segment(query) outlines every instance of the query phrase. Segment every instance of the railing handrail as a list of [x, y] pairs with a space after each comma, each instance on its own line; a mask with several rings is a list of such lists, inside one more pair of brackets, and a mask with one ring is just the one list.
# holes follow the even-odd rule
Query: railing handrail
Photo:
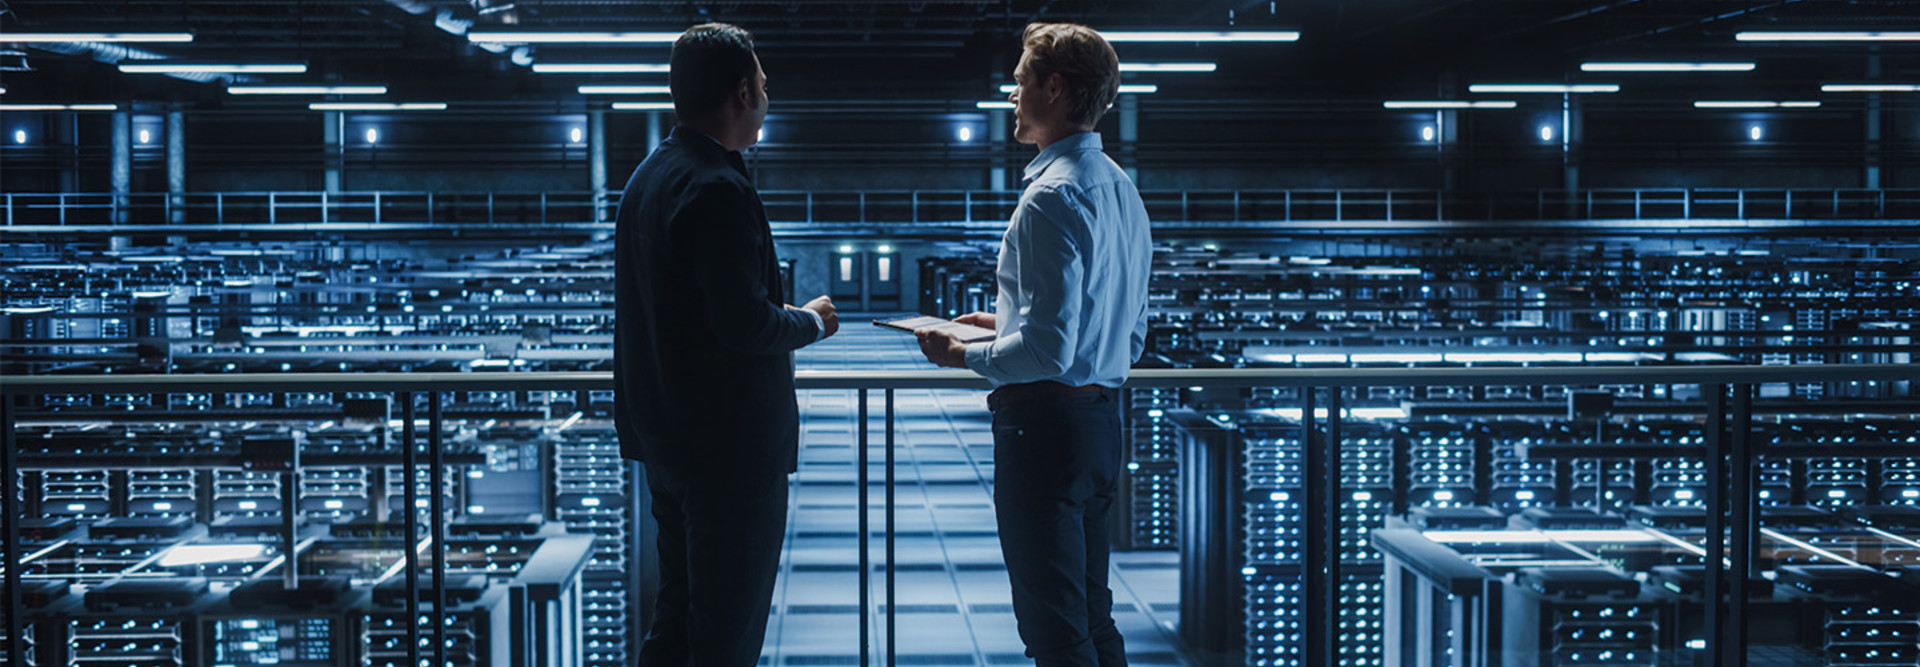
[[[1920, 381], [1920, 364], [1809, 364], [1792, 366], [1754, 365], [1689, 366], [1562, 366], [1438, 368], [1359, 368], [1141, 369], [1132, 371], [1127, 388], [1227, 387], [1298, 387], [1528, 385], [1629, 385], [1752, 384], [1795, 382]], [[541, 391], [612, 390], [612, 372], [266, 373], [180, 375], [0, 376], [0, 395], [51, 394], [246, 392]], [[987, 379], [965, 370], [859, 371], [814, 371], [797, 371], [796, 388], [804, 390], [861, 389], [888, 390], [923, 389], [989, 389]]]

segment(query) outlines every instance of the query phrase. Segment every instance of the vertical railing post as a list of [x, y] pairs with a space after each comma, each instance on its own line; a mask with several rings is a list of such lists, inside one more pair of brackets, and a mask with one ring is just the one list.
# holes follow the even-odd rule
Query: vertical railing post
[[1301, 387], [1300, 477], [1303, 500], [1303, 546], [1300, 572], [1304, 614], [1303, 665], [1333, 665], [1332, 656], [1327, 653], [1328, 624], [1334, 621], [1317, 612], [1324, 608], [1329, 594], [1322, 585], [1326, 571], [1325, 551], [1328, 492], [1323, 486], [1324, 453], [1316, 420], [1316, 398], [1318, 389], [1314, 387]]
[[1727, 634], [1723, 627], [1725, 619], [1722, 601], [1727, 571], [1725, 560], [1725, 457], [1728, 444], [1727, 386], [1718, 384], [1702, 385], [1702, 393], [1707, 401], [1707, 438], [1705, 500], [1705, 545], [1706, 549], [1704, 631], [1709, 659], [1706, 664], [1719, 666], [1729, 664], [1729, 650], [1724, 640]]
[[884, 437], [885, 453], [885, 547], [886, 663], [887, 667], [895, 667], [897, 658], [896, 633], [896, 549], [895, 482], [895, 389], [888, 388], [884, 391], [885, 405]]
[[269, 224], [277, 224], [277, 192], [270, 191], [268, 194], [269, 214]]
[[1344, 220], [1344, 211], [1343, 190], [1334, 190], [1335, 200], [1335, 220], [1340, 221]]
[[224, 192], [216, 192], [216, 223], [225, 224], [224, 211]]
[[21, 616], [24, 611], [20, 572], [20, 520], [22, 513], [17, 506], [18, 482], [19, 475], [14, 433], [13, 395], [0, 391], [0, 518], [4, 518], [6, 527], [0, 534], [0, 565], [4, 565], [4, 579], [7, 610], [5, 618], [6, 654], [11, 664], [26, 664], [22, 657], [25, 644], [22, 634]]
[[868, 409], [868, 389], [857, 389], [856, 462], [857, 506], [858, 514], [857, 523], [858, 537], [856, 541], [858, 567], [860, 667], [871, 667], [871, 607], [870, 556], [868, 548], [869, 532], [868, 446], [869, 440]]
[[402, 391], [395, 395], [401, 404], [402, 426], [401, 447], [403, 468], [403, 491], [404, 535], [400, 541], [405, 557], [405, 602], [409, 665], [421, 665], [421, 646], [419, 568], [418, 540], [419, 534], [416, 485], [418, 481], [415, 418], [415, 408], [412, 393]]
[[373, 216], [373, 222], [376, 224], [381, 224], [383, 215], [382, 196], [382, 191], [375, 191], [373, 194], [373, 205], [374, 209]]
[[1731, 635], [1727, 638], [1729, 665], [1746, 666], [1748, 635], [1748, 585], [1755, 573], [1753, 560], [1758, 530], [1757, 498], [1753, 489], [1757, 472], [1752, 451], [1752, 384], [1736, 384], [1731, 386], [1730, 409], [1727, 415], [1731, 484], [1731, 527], [1734, 532], [1730, 546], [1731, 573], [1726, 628]]
[[324, 224], [330, 222], [330, 201], [328, 192], [322, 191], [320, 195], [321, 222]]
[[[430, 497], [429, 536], [432, 546], [433, 567], [432, 571], [434, 666], [449, 665], [446, 640], [447, 620], [445, 577], [446, 565], [445, 482], [443, 447], [443, 393], [436, 390], [428, 393], [429, 407], [429, 479]], [[585, 406], [586, 402], [577, 400], [576, 405]], [[583, 399], [585, 395], [584, 389], [581, 393]]]
[[1318, 584], [1323, 592], [1318, 609], [1309, 609], [1309, 614], [1318, 613], [1326, 619], [1317, 640], [1322, 643], [1326, 664], [1334, 664], [1339, 655], [1340, 614], [1341, 556], [1342, 454], [1341, 412], [1343, 408], [1344, 387], [1329, 387], [1328, 392], [1328, 409], [1322, 489], [1325, 528], [1322, 537], [1322, 555], [1324, 572]]
[[1736, 192], [1736, 219], [1746, 220], [1745, 205], [1745, 189], [1738, 189]]

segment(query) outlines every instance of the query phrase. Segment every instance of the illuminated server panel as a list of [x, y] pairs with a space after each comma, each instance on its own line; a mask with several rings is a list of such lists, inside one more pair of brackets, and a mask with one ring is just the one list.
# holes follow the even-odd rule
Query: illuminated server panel
[[553, 446], [553, 478], [555, 486], [554, 516], [570, 533], [593, 536], [593, 553], [583, 577], [585, 653], [587, 666], [624, 667], [636, 643], [628, 638], [627, 574], [634, 561], [630, 553], [632, 521], [625, 463], [620, 457], [617, 434], [610, 428], [575, 426], [561, 431]]
[[1178, 492], [1179, 456], [1175, 428], [1165, 417], [1166, 410], [1179, 408], [1178, 389], [1151, 388], [1129, 390], [1130, 402], [1128, 413], [1129, 457], [1122, 480], [1123, 492], [1128, 504], [1127, 521], [1131, 531], [1121, 537], [1126, 547], [1134, 549], [1171, 549], [1176, 547], [1179, 527]]
[[[1300, 648], [1304, 630], [1305, 600], [1302, 593], [1303, 521], [1302, 475], [1298, 425], [1263, 422], [1243, 425], [1239, 431], [1245, 450], [1248, 492], [1244, 514], [1246, 525], [1246, 658], [1249, 664], [1267, 666], [1303, 664]], [[1381, 661], [1383, 580], [1379, 556], [1368, 544], [1368, 533], [1382, 524], [1391, 509], [1394, 431], [1363, 423], [1349, 423], [1341, 438], [1342, 487], [1337, 491], [1341, 510], [1338, 550], [1342, 577], [1336, 594], [1338, 610], [1336, 658], [1341, 665], [1380, 665]]]
[[1247, 499], [1244, 512], [1247, 548], [1243, 573], [1246, 578], [1246, 655], [1248, 664], [1258, 667], [1280, 667], [1304, 664], [1301, 646], [1305, 630], [1303, 580], [1301, 566], [1304, 554], [1302, 468], [1298, 427], [1284, 424], [1259, 424], [1240, 427], [1245, 456]]

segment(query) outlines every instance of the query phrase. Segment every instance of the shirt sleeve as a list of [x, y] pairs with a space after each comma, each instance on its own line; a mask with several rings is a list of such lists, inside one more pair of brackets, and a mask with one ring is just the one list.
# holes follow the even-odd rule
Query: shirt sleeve
[[1036, 192], [1016, 213], [1009, 238], [1017, 247], [1015, 272], [1023, 303], [1029, 304], [1018, 329], [990, 341], [968, 345], [965, 361], [968, 368], [986, 377], [1005, 383], [1036, 381], [1060, 376], [1070, 366], [1077, 343], [1075, 323], [1080, 319], [1080, 296], [1085, 289], [1082, 250], [1073, 230], [1084, 217], [1072, 208], [1057, 191], [1047, 189]]
[[1143, 355], [1149, 330], [1148, 310], [1144, 302], [1131, 336], [1131, 348], [1130, 363], [1137, 363]]
[[779, 354], [797, 349], [817, 340], [823, 328], [805, 314], [773, 302], [764, 277], [771, 240], [752, 208], [752, 199], [734, 183], [715, 183], [703, 186], [672, 222], [692, 258], [693, 278], [713, 336], [722, 345], [746, 354]]
[[811, 342], [818, 342], [825, 334], [825, 326], [823, 317], [813, 310], [803, 308], [799, 308], [798, 311], [810, 318], [816, 329], [815, 335]]

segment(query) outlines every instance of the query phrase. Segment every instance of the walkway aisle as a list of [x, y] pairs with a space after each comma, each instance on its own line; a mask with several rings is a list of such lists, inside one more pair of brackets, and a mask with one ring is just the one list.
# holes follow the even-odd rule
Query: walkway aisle
[[[898, 391], [896, 421], [896, 573], [898, 665], [1031, 665], [1016, 634], [1005, 568], [1001, 561], [991, 501], [993, 470], [990, 428], [982, 391]], [[787, 541], [763, 665], [859, 665], [855, 395], [850, 391], [814, 391], [801, 393], [802, 435], [799, 473], [795, 475]], [[1115, 553], [1116, 614], [1134, 665], [1187, 664], [1174, 647], [1173, 624], [1177, 615], [1177, 556], [1169, 552]], [[928, 369], [911, 336], [850, 320], [833, 340], [797, 355], [801, 369], [836, 370]], [[875, 664], [884, 664], [884, 536], [884, 392], [872, 391], [870, 407], [869, 490], [874, 622], [870, 635]]]

